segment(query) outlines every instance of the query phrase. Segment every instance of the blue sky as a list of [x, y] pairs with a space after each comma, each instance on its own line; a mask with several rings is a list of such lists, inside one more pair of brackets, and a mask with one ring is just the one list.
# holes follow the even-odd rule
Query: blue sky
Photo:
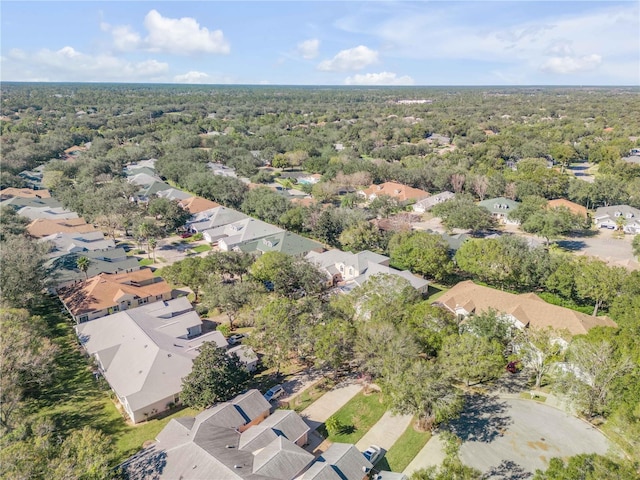
[[382, 1], [224, 1], [109, 1], [1, 1], [1, 80], [8, 81], [147, 82], [222, 84], [372, 85], [640, 85], [640, 2], [581, 1], [430, 1], [408, 2]]

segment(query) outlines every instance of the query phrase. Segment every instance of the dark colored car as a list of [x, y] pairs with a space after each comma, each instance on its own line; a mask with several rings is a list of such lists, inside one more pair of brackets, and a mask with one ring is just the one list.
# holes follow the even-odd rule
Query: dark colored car
[[513, 374], [518, 373], [520, 370], [520, 362], [518, 361], [512, 361], [507, 364], [506, 369], [509, 372]]
[[180, 236], [182, 238], [189, 238], [194, 235], [192, 234], [194, 233], [187, 232], [183, 233], [181, 233]]

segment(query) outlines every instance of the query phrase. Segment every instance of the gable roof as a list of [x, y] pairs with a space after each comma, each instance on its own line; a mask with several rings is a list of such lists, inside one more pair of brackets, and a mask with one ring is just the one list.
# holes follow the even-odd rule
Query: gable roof
[[28, 188], [21, 188], [10, 187], [0, 190], [0, 200], [4, 200], [15, 197], [26, 198], [50, 198], [51, 196], [49, 190], [44, 189], [42, 190], [35, 190]]
[[261, 423], [241, 433], [238, 447], [242, 450], [255, 451], [265, 447], [279, 436], [283, 436], [294, 443], [305, 436], [310, 430], [309, 426], [303, 421], [301, 417], [291, 410], [277, 410]]
[[60, 201], [50, 197], [41, 198], [35, 197], [24, 197], [14, 196], [3, 200], [0, 203], [1, 206], [9, 206], [17, 210], [26, 207], [33, 207], [37, 208], [48, 207], [54, 208], [63, 206]]
[[478, 205], [488, 210], [493, 214], [507, 215], [511, 212], [517, 209], [520, 203], [513, 200], [502, 197], [498, 197], [496, 198], [489, 199], [479, 202], [478, 201]]
[[547, 303], [534, 294], [514, 294], [478, 285], [469, 280], [459, 283], [441, 296], [434, 303], [445, 307], [454, 313], [459, 309], [464, 309], [468, 313], [474, 312], [478, 313], [483, 312], [491, 308], [503, 313], [511, 315], [527, 327], [544, 328], [550, 327], [560, 330], [565, 329], [572, 335], [585, 334], [592, 328], [598, 326], [618, 327], [609, 317], [595, 317], [562, 307]]
[[219, 204], [210, 200], [200, 197], [196, 196], [192, 196], [192, 197], [184, 199], [180, 202], [180, 206], [184, 209], [188, 211], [192, 214], [198, 213], [215, 208], [220, 206]]
[[587, 217], [587, 209], [583, 206], [565, 199], [555, 199], [547, 201], [547, 207], [552, 208], [565, 207], [575, 215], [579, 215], [585, 218]]
[[326, 451], [319, 456], [311, 467], [301, 476], [301, 480], [361, 480], [365, 477], [367, 472], [371, 470], [373, 466], [353, 444], [333, 443]]
[[109, 274], [102, 273], [91, 278], [60, 290], [59, 297], [74, 317], [82, 314], [105, 309], [119, 304], [124, 297], [129, 296], [136, 298], [154, 297], [160, 295], [170, 295], [172, 289], [165, 281], [158, 277], [154, 277], [153, 272], [147, 267], [133, 272]]
[[191, 372], [193, 359], [198, 355], [197, 345], [202, 343], [188, 339], [189, 328], [200, 326], [202, 322], [186, 298], [181, 298], [173, 300], [146, 305], [113, 314], [88, 322], [77, 325], [76, 331], [83, 346], [89, 355], [95, 355], [101, 365], [106, 379], [119, 398], [125, 399], [130, 407], [134, 411], [162, 400], [181, 391], [182, 378]]
[[422, 210], [426, 211], [438, 204], [455, 197], [455, 194], [449, 191], [446, 191], [439, 193], [423, 199], [416, 202], [413, 207], [414, 210]]
[[160, 191], [155, 194], [161, 198], [165, 198], [171, 200], [176, 200], [180, 201], [192, 197], [192, 194], [186, 192], [175, 188], [168, 188], [170, 189]]
[[[56, 256], [46, 262], [44, 266], [46, 271], [46, 275], [50, 278], [55, 285], [61, 285], [68, 282], [89, 278], [102, 273], [108, 273], [112, 274], [122, 272], [129, 272], [141, 269], [138, 260], [134, 257], [127, 257], [126, 253], [123, 248], [111, 248], [113, 249], [87, 251], [83, 252], [73, 252], [62, 255]], [[89, 264], [86, 274], [80, 271], [77, 266], [77, 262], [80, 257], [87, 257], [89, 260]]]
[[203, 233], [209, 242], [221, 242], [225, 245], [220, 245], [222, 249], [230, 250], [234, 247], [256, 239], [260, 239], [283, 231], [281, 228], [253, 218], [246, 218], [236, 222], [205, 230]]
[[103, 232], [98, 231], [83, 233], [68, 233], [60, 232], [40, 238], [38, 241], [43, 242], [50, 242], [53, 248], [53, 253], [48, 254], [51, 256], [57, 256], [73, 252], [111, 249], [115, 248], [115, 242], [109, 238], [105, 238]]
[[63, 208], [64, 207], [53, 207], [45, 206], [41, 207], [25, 206], [16, 211], [18, 215], [34, 220], [40, 218], [58, 220], [62, 220], [79, 218], [78, 214]]
[[281, 232], [271, 235], [243, 244], [240, 248], [243, 252], [247, 252], [252, 253], [257, 251], [264, 253], [272, 251], [284, 252], [290, 255], [296, 255], [305, 254], [311, 251], [321, 251], [325, 249], [320, 243], [287, 231], [281, 231]]
[[[272, 431], [273, 436], [269, 441], [255, 449], [238, 449], [242, 436], [269, 421], [270, 416], [260, 424], [250, 426], [243, 430], [243, 426], [259, 420], [270, 410], [270, 405], [258, 390], [251, 390], [228, 402], [221, 403], [191, 418], [172, 419], [157, 437], [157, 443], [126, 461], [122, 466], [130, 479], [145, 479], [150, 477], [159, 479], [198, 478], [262, 480], [282, 480], [293, 479], [313, 461], [313, 456], [282, 435]], [[298, 422], [304, 423], [297, 413], [281, 411], [284, 413], [274, 413], [275, 417], [271, 422], [281, 425], [283, 421], [295, 418]], [[258, 434], [266, 429], [258, 428]], [[154, 462], [158, 458], [162, 458], [162, 462]]]
[[34, 238], [41, 238], [56, 233], [64, 232], [71, 233], [83, 233], [95, 231], [96, 229], [93, 225], [87, 224], [83, 218], [78, 218], [76, 219], [57, 220], [45, 219], [36, 219], [27, 226], [27, 233]]
[[220, 206], [201, 212], [193, 216], [192, 220], [186, 224], [191, 229], [197, 232], [203, 232], [207, 230], [230, 224], [234, 222], [249, 218], [248, 216], [238, 211], [221, 206]]
[[373, 184], [368, 188], [360, 191], [369, 198], [383, 195], [387, 195], [396, 199], [401, 202], [411, 200], [420, 200], [430, 196], [428, 192], [402, 184], [395, 182], [386, 182], [378, 185]]

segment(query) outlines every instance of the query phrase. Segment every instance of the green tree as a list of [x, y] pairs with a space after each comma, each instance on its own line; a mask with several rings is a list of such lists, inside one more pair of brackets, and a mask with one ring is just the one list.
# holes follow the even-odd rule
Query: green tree
[[27, 225], [30, 223], [29, 218], [18, 215], [16, 210], [8, 206], [2, 206], [0, 209], [0, 241], [4, 241], [7, 237], [15, 235], [21, 235], [25, 234]]
[[280, 219], [291, 207], [291, 203], [288, 199], [267, 187], [260, 186], [251, 190], [246, 194], [241, 206], [242, 211], [248, 214], [256, 217], [268, 223], [278, 223]]
[[474, 335], [485, 338], [491, 341], [498, 341], [505, 349], [512, 343], [514, 335], [514, 328], [511, 322], [505, 318], [503, 314], [494, 309], [490, 309], [477, 313], [469, 317], [462, 328]]
[[498, 341], [464, 332], [462, 335], [452, 335], [445, 340], [438, 357], [444, 368], [453, 376], [463, 381], [468, 387], [472, 382], [480, 383], [497, 378], [502, 374], [505, 365], [504, 348]]
[[8, 235], [0, 244], [0, 250], [2, 254], [0, 258], [0, 297], [5, 305], [17, 307], [27, 306], [39, 295], [46, 286], [46, 282], [44, 272], [45, 256], [49, 248], [46, 244], [37, 242], [19, 235]]
[[49, 383], [53, 378], [57, 348], [46, 336], [46, 327], [44, 322], [40, 317], [30, 316], [28, 311], [23, 309], [8, 309], [2, 308], [0, 312], [0, 426], [2, 430], [7, 431], [13, 429], [15, 416], [22, 405], [24, 399]]
[[540, 388], [543, 378], [551, 369], [554, 364], [562, 360], [566, 342], [565, 338], [568, 338], [568, 333], [555, 330], [549, 327], [545, 329], [531, 327], [521, 331], [516, 340], [518, 347], [518, 352], [522, 359], [525, 366], [533, 373], [535, 380], [534, 388]]
[[313, 328], [313, 336], [314, 340], [313, 351], [318, 362], [331, 368], [336, 369], [354, 358], [354, 340], [357, 333], [355, 327], [352, 322], [336, 316], [335, 318], [321, 322]]
[[521, 204], [513, 211], [509, 213], [508, 218], [513, 221], [517, 221], [521, 224], [523, 224], [532, 216], [539, 213], [543, 213], [548, 201], [544, 197], [535, 196], [527, 196], [523, 198]]
[[348, 297], [348, 301], [352, 306], [356, 319], [363, 321], [369, 321], [373, 322], [389, 320], [396, 324], [402, 323], [407, 308], [420, 300], [420, 295], [411, 285], [409, 281], [397, 275], [385, 274], [378, 274], [372, 276], [362, 285], [354, 289]]
[[568, 233], [574, 229], [579, 228], [584, 224], [584, 219], [577, 215], [572, 214], [566, 207], [558, 207], [557, 208], [549, 209], [532, 214], [521, 226], [524, 231], [542, 236], [548, 245], [550, 240], [558, 238]]
[[432, 305], [427, 301], [423, 301], [406, 307], [406, 313], [403, 320], [403, 324], [411, 331], [411, 335], [419, 345], [422, 352], [430, 357], [436, 357], [441, 348], [445, 338], [451, 335], [458, 333], [458, 323], [453, 314], [446, 310]]
[[458, 415], [462, 408], [462, 401], [459, 391], [452, 385], [451, 378], [442, 367], [436, 364], [417, 359], [412, 364], [395, 378], [390, 379], [384, 382], [384, 389], [388, 396], [393, 411], [403, 414], [411, 414], [417, 416], [419, 428], [423, 430], [430, 429], [436, 425], [451, 419]]
[[364, 221], [342, 231], [338, 239], [344, 250], [347, 250], [356, 253], [365, 250], [370, 250], [378, 252], [384, 251], [384, 236], [378, 228], [370, 222]]
[[59, 451], [49, 466], [50, 474], [55, 478], [97, 480], [106, 480], [112, 478], [112, 463], [114, 459], [113, 445], [108, 437], [98, 430], [86, 426], [81, 429], [73, 431], [62, 443]]
[[190, 257], [166, 267], [162, 269], [162, 276], [167, 280], [176, 285], [184, 285], [188, 287], [193, 291], [195, 296], [194, 301], [198, 302], [200, 290], [206, 285], [212, 272], [209, 270], [207, 261], [203, 258], [197, 257]]
[[261, 291], [261, 287], [251, 282], [219, 282], [215, 281], [208, 284], [204, 292], [205, 304], [210, 307], [217, 308], [222, 312], [226, 314], [229, 321], [229, 325], [232, 332], [235, 328], [235, 323], [242, 308], [249, 304], [253, 301], [253, 297]]
[[272, 251], [262, 255], [251, 265], [251, 275], [257, 280], [264, 283], [277, 294], [290, 297], [296, 297], [319, 293], [323, 288], [323, 274], [319, 272], [316, 266], [304, 259], [295, 258], [281, 252]]
[[89, 258], [84, 256], [79, 256], [76, 261], [76, 265], [79, 270], [85, 274], [85, 279], [89, 278], [88, 277], [88, 270], [91, 262]]
[[640, 258], [640, 234], [636, 234], [633, 239], [632, 244], [633, 253], [635, 256]]
[[575, 276], [576, 291], [579, 296], [595, 303], [594, 307], [593, 316], [597, 315], [599, 309], [604, 305], [610, 304], [619, 293], [627, 273], [622, 267], [610, 267], [603, 262], [599, 260], [591, 258], [584, 258], [579, 261]]
[[227, 354], [225, 350], [220, 348], [213, 342], [205, 342], [200, 348], [200, 353], [193, 363], [193, 368], [190, 374], [183, 379], [181, 397], [183, 403], [189, 406], [202, 408], [218, 402], [226, 401], [243, 392], [246, 388], [251, 376], [240, 362], [237, 356]]
[[154, 198], [149, 202], [148, 209], [148, 213], [154, 216], [156, 220], [160, 222], [159, 228], [163, 232], [164, 236], [168, 236], [174, 232], [179, 228], [184, 226], [191, 216], [188, 210], [183, 209], [177, 200], [170, 200], [166, 198]]
[[552, 458], [546, 471], [536, 470], [532, 480], [596, 480], [605, 479], [628, 480], [636, 480], [638, 475], [636, 469], [630, 464], [618, 458], [613, 459], [596, 454], [580, 454], [567, 459], [557, 458]]
[[432, 213], [436, 216], [442, 218], [442, 222], [447, 229], [459, 228], [475, 231], [482, 231], [495, 227], [495, 220], [487, 209], [481, 207], [474, 203], [471, 197], [458, 195], [453, 199], [439, 204], [432, 208]]
[[401, 208], [400, 204], [396, 198], [386, 195], [379, 195], [374, 198], [368, 205], [368, 209], [372, 211], [374, 215], [380, 218], [387, 218], [393, 214], [398, 212]]
[[440, 235], [417, 231], [396, 234], [389, 240], [389, 251], [391, 259], [395, 266], [438, 280], [444, 280], [453, 270], [453, 264], [449, 255], [449, 246]]

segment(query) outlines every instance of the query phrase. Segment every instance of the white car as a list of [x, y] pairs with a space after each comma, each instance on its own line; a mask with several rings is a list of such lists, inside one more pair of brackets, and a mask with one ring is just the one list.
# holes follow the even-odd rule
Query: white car
[[276, 399], [284, 394], [284, 390], [282, 386], [280, 385], [276, 385], [267, 391], [264, 395], [265, 401], [266, 399], [269, 403], [270, 402], [275, 399]]
[[364, 457], [374, 466], [382, 457], [384, 452], [383, 452], [382, 448], [376, 445], [370, 445], [363, 453]]

